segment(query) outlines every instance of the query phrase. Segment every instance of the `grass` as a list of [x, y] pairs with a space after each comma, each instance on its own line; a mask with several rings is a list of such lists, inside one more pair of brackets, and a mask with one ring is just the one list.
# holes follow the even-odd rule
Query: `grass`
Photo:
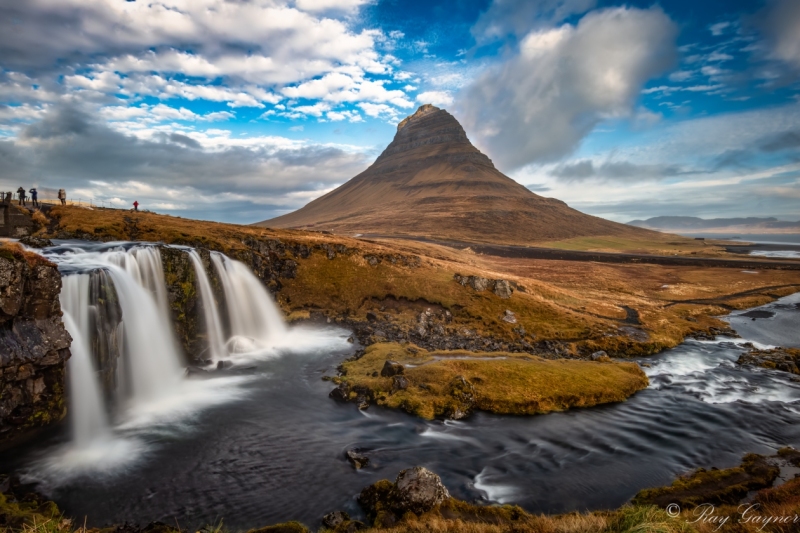
[[[525, 354], [494, 352], [478, 354], [464, 351], [430, 351], [394, 343], [380, 343], [368, 347], [362, 358], [341, 364], [345, 374], [342, 380], [352, 388], [365, 387], [371, 390], [377, 404], [393, 408], [398, 408], [426, 419], [446, 416], [458, 409], [464, 410], [463, 389], [459, 378], [463, 377], [473, 389], [466, 392], [475, 398], [474, 409], [501, 414], [529, 415], [623, 401], [637, 391], [647, 387], [648, 381], [643, 371], [634, 363], [599, 362], [575, 360], [548, 360]], [[379, 376], [386, 360], [397, 361], [405, 366], [404, 376], [408, 382], [408, 389], [393, 391], [393, 378]]]
[[43, 265], [55, 267], [55, 265], [40, 255], [32, 252], [27, 251], [18, 243], [11, 241], [0, 240], [0, 257], [4, 258], [11, 261], [24, 261], [32, 268], [41, 265]]
[[540, 246], [567, 250], [604, 252], [635, 253], [688, 256], [695, 255], [699, 257], [724, 257], [741, 259], [743, 257], [726, 252], [724, 246], [718, 241], [706, 241], [670, 234], [661, 234], [651, 238], [643, 238], [608, 236], [578, 237], [557, 241], [540, 243]]
[[[295, 279], [282, 279], [277, 299], [286, 315], [301, 318], [316, 310], [331, 318], [365, 321], [368, 312], [375, 312], [406, 329], [414, 327], [418, 314], [429, 307], [448, 310], [453, 314], [452, 330], [467, 328], [481, 335], [507, 341], [520, 339], [513, 329], [523, 327], [532, 341], [557, 340], [571, 353], [590, 353], [599, 349], [618, 356], [648, 355], [679, 344], [689, 333], [725, 325], [714, 317], [728, 310], [765, 302], [800, 289], [800, 271], [763, 271], [754, 276], [735, 269], [512, 259], [484, 256], [436, 245], [396, 239], [374, 242], [315, 232], [270, 229], [185, 219], [178, 217], [123, 210], [56, 206], [49, 213], [53, 222], [45, 234], [53, 238], [57, 235], [105, 240], [145, 240], [204, 247], [244, 259], [255, 252], [244, 243], [250, 238], [261, 242], [278, 239], [286, 245], [299, 244], [314, 250], [308, 258], [286, 255], [299, 264]], [[501, 299], [490, 291], [477, 292], [452, 280], [455, 273], [510, 280], [526, 289], [515, 291], [510, 299]], [[635, 326], [646, 334], [647, 340], [634, 340], [618, 328], [626, 323], [624, 305], [637, 310], [642, 324]], [[595, 238], [582, 241], [582, 246], [598, 244], [658, 249], [664, 243], [659, 239], [654, 242]], [[411, 267], [385, 258], [398, 255], [419, 258], [418, 266]], [[321, 246], [344, 246], [347, 251], [330, 260]], [[519, 320], [514, 325], [501, 320], [506, 309], [513, 311]], [[366, 258], [370, 255], [384, 259], [372, 265]], [[704, 246], [688, 238], [685, 245]]]

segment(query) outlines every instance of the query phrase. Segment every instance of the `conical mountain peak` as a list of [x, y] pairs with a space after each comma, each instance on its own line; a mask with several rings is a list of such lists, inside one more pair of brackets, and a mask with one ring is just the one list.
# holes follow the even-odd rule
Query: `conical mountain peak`
[[314, 229], [346, 234], [374, 234], [423, 237], [468, 242], [485, 242], [509, 244], [524, 244], [582, 236], [609, 235], [628, 235], [642, 230], [580, 213], [558, 200], [539, 196], [498, 171], [489, 158], [473, 146], [459, 122], [447, 111], [426, 103], [398, 124], [394, 139], [368, 169], [331, 192], [313, 201], [298, 211], [257, 224], [263, 226]]

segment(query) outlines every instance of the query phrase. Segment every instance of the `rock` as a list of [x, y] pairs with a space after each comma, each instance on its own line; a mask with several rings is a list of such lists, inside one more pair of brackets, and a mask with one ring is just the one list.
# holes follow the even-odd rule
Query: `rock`
[[414, 467], [400, 472], [394, 484], [387, 480], [382, 480], [365, 488], [358, 496], [358, 502], [377, 527], [392, 527], [407, 513], [413, 513], [418, 516], [433, 509], [450, 497], [449, 493], [442, 483], [438, 475], [423, 467]]
[[342, 523], [350, 520], [350, 516], [346, 512], [342, 511], [334, 511], [323, 516], [322, 522], [323, 526], [330, 529], [334, 529]]
[[510, 282], [506, 280], [495, 280], [493, 290], [494, 294], [501, 298], [506, 299], [510, 298], [513, 292]]
[[221, 370], [229, 368], [233, 366], [232, 362], [228, 360], [221, 360], [217, 362], [216, 368], [217, 370]]
[[409, 383], [406, 377], [402, 375], [395, 375], [393, 378], [391, 393], [394, 393], [401, 390], [405, 390], [409, 387]]
[[369, 458], [365, 455], [359, 453], [358, 449], [354, 449], [348, 450], [345, 454], [348, 461], [353, 465], [356, 470], [361, 469], [369, 463]]
[[514, 324], [518, 321], [517, 320], [515, 313], [510, 310], [506, 309], [508, 310], [505, 310], [504, 315], [500, 318], [504, 321], [509, 323]]
[[461, 375], [454, 377], [448, 386], [448, 392], [455, 402], [447, 410], [447, 414], [449, 418], [457, 420], [467, 417], [474, 409], [477, 404], [476, 393], [473, 385]]
[[338, 387], [334, 389], [329, 393], [329, 397], [337, 401], [345, 402], [349, 401], [349, 388], [345, 382], [341, 382]]
[[485, 278], [474, 276], [469, 277], [469, 284], [474, 290], [479, 291], [483, 291], [487, 289], [489, 285], [489, 280]]
[[394, 509], [400, 516], [409, 511], [419, 515], [429, 511], [450, 497], [448, 490], [442, 483], [440, 477], [426, 468], [418, 466], [401, 471], [397, 477], [395, 484], [394, 497]]
[[608, 355], [605, 351], [600, 350], [602, 351], [597, 351], [591, 354], [590, 358], [592, 361], [596, 361], [601, 358], [606, 357], [607, 359]]
[[59, 421], [66, 415], [65, 370], [71, 339], [63, 324], [59, 299], [61, 277], [55, 265], [30, 252], [24, 252], [17, 246], [0, 244], [0, 447], [30, 434], [37, 429]]
[[369, 311], [366, 313], [366, 317], [368, 321], [373, 322], [377, 320], [378, 320], [378, 318], [377, 314], [371, 311]]
[[403, 374], [405, 369], [403, 365], [395, 361], [386, 360], [384, 365], [380, 373], [382, 377], [390, 377]]
[[29, 247], [34, 248], [44, 248], [54, 246], [51, 240], [46, 238], [31, 236], [27, 236], [20, 239], [19, 242]]

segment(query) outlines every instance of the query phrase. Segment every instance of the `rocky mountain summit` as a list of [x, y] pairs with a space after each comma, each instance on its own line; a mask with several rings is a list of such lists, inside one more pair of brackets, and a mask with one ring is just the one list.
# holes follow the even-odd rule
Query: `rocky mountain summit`
[[648, 235], [647, 230], [615, 223], [576, 211], [557, 199], [540, 197], [497, 170], [491, 160], [471, 143], [459, 122], [446, 111], [426, 103], [399, 124], [394, 139], [369, 168], [343, 185], [295, 212], [256, 224], [263, 227], [292, 228], [331, 231], [342, 234], [369, 234], [422, 237], [469, 242], [489, 242], [499, 244], [525, 244], [583, 236], [615, 235], [622, 236]]

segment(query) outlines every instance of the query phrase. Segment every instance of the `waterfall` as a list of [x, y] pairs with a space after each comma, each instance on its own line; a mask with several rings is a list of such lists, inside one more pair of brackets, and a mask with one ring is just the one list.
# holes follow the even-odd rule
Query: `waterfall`
[[99, 354], [90, 353], [94, 338], [89, 330], [90, 318], [95, 310], [91, 302], [89, 276], [104, 272], [111, 281], [119, 305], [123, 325], [122, 346], [122, 359], [117, 366], [118, 395], [129, 404], [140, 405], [156, 401], [173, 393], [183, 374], [180, 354], [173, 334], [160, 253], [157, 247], [135, 247], [129, 250], [119, 248], [103, 251], [91, 251], [75, 250], [71, 253], [49, 257], [59, 263], [61, 270], [89, 272], [94, 274], [77, 274], [74, 282], [67, 276], [62, 291], [64, 308], [80, 331], [84, 349], [96, 360]]
[[224, 342], [221, 321], [209, 280], [202, 261], [199, 255], [195, 250], [191, 250], [189, 254], [193, 264], [201, 301], [204, 313], [205, 323], [210, 359], [214, 361], [218, 361], [227, 355]]
[[68, 361], [68, 382], [71, 406], [70, 415], [75, 446], [82, 448], [97, 440], [107, 438], [110, 432], [102, 395], [89, 349], [91, 345], [89, 292], [90, 274], [75, 274], [64, 278], [60, 298], [64, 323], [73, 340], [71, 346], [71, 357]]
[[272, 298], [259, 279], [244, 264], [217, 253], [212, 253], [211, 258], [223, 286], [226, 302], [226, 306], [230, 321], [232, 337], [229, 341], [229, 349], [234, 352], [252, 351], [274, 347], [286, 338], [287, 328], [280, 312]]

